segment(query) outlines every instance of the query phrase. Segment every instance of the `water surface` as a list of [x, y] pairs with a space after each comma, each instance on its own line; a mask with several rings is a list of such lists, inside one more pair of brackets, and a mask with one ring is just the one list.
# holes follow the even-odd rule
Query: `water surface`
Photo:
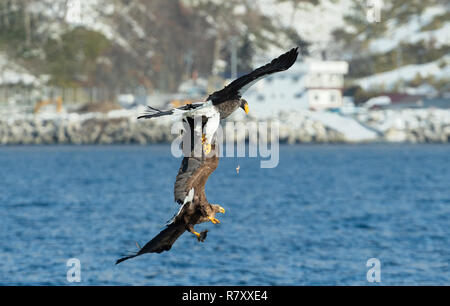
[[[64, 146], [0, 147], [0, 219], [0, 284], [43, 285], [66, 285], [67, 259], [74, 257], [81, 261], [81, 285], [366, 285], [367, 259], [378, 258], [381, 263], [381, 285], [421, 284], [428, 285], [450, 285], [450, 145], [394, 145], [374, 144], [369, 145], [317, 145], [281, 146], [279, 166], [273, 169], [261, 169], [256, 158], [222, 159], [206, 185], [209, 202], [221, 204], [227, 211], [225, 215], [220, 215], [221, 225], [203, 224], [198, 229], [210, 229], [206, 242], [198, 243], [189, 232], [183, 235], [169, 252], [145, 255], [115, 266], [114, 262], [123, 252], [136, 251], [135, 240], [143, 245], [161, 230], [163, 225], [179, 207], [173, 201], [173, 184], [181, 159], [172, 158], [169, 145], [139, 146]], [[234, 170], [240, 164], [239, 176]]]

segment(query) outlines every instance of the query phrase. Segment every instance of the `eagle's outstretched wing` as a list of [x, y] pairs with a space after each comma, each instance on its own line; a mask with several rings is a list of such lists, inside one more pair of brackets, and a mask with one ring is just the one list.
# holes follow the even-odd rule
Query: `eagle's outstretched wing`
[[298, 46], [285, 53], [273, 60], [269, 63], [263, 66], [258, 68], [250, 73], [239, 78], [235, 80], [221, 90], [215, 92], [208, 96], [207, 101], [210, 100], [212, 101], [214, 105], [219, 104], [226, 101], [234, 99], [239, 99], [248, 88], [259, 80], [273, 73], [286, 70], [292, 66], [295, 62], [297, 58], [298, 54]]
[[140, 249], [137, 253], [130, 255], [124, 257], [117, 260], [116, 263], [117, 264], [128, 259], [147, 253], [159, 253], [170, 250], [173, 244], [186, 230], [185, 224], [180, 223], [171, 223], [167, 227], [151, 240], [145, 244], [145, 246]]

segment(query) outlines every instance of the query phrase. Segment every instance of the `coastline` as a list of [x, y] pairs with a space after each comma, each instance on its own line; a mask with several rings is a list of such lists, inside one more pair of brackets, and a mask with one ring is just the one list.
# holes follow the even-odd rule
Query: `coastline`
[[[278, 123], [279, 137], [280, 143], [294, 144], [301, 143], [369, 143], [376, 142], [411, 143], [448, 143], [450, 139], [450, 110], [430, 108], [425, 109], [379, 110], [365, 112], [352, 115], [342, 115], [337, 113], [304, 111], [298, 112], [282, 113], [264, 120], [250, 117], [235, 118], [234, 122], [244, 124], [266, 122], [270, 128], [274, 121]], [[170, 131], [175, 120], [171, 118], [159, 118], [159, 120], [136, 120], [138, 110], [115, 110], [108, 113], [88, 113], [84, 114], [70, 113], [46, 113], [38, 115], [26, 114], [0, 115], [0, 145], [80, 144], [134, 144], [169, 143], [177, 137], [178, 133]], [[238, 133], [234, 136], [234, 130], [224, 129], [224, 139], [234, 139], [239, 142], [248, 140], [248, 133]]]

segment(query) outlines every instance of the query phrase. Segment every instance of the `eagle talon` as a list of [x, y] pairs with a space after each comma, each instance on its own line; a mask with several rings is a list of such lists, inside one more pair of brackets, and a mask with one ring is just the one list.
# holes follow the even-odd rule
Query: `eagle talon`
[[210, 217], [207, 218], [214, 224], [219, 224], [220, 222], [218, 219]]

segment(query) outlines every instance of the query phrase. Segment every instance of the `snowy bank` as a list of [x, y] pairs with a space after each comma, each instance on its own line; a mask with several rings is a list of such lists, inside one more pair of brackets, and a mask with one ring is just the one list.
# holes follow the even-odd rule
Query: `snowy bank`
[[[409, 109], [407, 110], [388, 110], [372, 111], [350, 117], [328, 112], [321, 112], [303, 111], [283, 113], [265, 120], [249, 117], [235, 116], [234, 120], [246, 123], [250, 121], [256, 122], [267, 122], [269, 127], [275, 121], [279, 123], [279, 138], [281, 142], [294, 143], [333, 143], [337, 142], [346, 143], [381, 141], [410, 142], [448, 142], [450, 138], [450, 110], [434, 109]], [[169, 118], [159, 118], [155, 120], [137, 120], [138, 110], [115, 110], [108, 113], [89, 113], [85, 114], [69, 113], [45, 113], [38, 115], [26, 114], [0, 115], [0, 144], [124, 144], [131, 143], [140, 144], [169, 142], [177, 137], [177, 133], [170, 133], [175, 119]], [[225, 129], [225, 139], [231, 139], [235, 131]], [[238, 135], [238, 142], [249, 135]]]

